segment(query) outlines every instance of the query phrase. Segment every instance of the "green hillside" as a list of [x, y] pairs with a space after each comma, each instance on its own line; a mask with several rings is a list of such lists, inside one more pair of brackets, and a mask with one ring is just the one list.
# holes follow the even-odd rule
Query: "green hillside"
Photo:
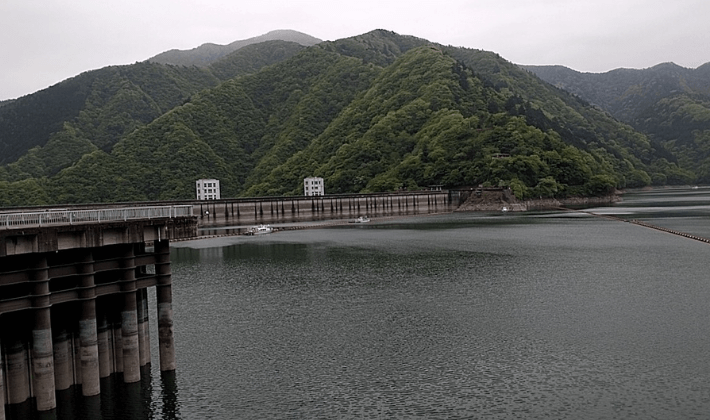
[[663, 63], [648, 69], [638, 70], [620, 69], [601, 74], [582, 73], [560, 66], [527, 66], [526, 68], [551, 84], [567, 90], [607, 111], [616, 118], [627, 123], [676, 156], [681, 166], [696, 173], [695, 182], [710, 183], [710, 63], [695, 69], [687, 69], [671, 63]]
[[157, 64], [144, 62], [126, 66], [115, 66], [85, 73], [34, 94], [23, 97], [0, 108], [0, 164], [6, 163], [5, 171], [0, 171], [0, 179], [15, 181], [32, 177], [51, 176], [75, 162], [84, 154], [96, 148], [108, 151], [121, 139], [139, 127], [143, 126], [177, 106], [187, 102], [192, 95], [234, 77], [257, 72], [264, 67], [291, 57], [304, 47], [296, 43], [283, 41], [270, 41], [262, 44], [249, 45], [227, 56], [205, 69]]
[[[185, 101], [190, 95], [217, 84], [219, 80], [208, 71], [196, 68], [176, 67], [145, 63], [138, 63], [130, 66], [113, 66], [85, 73], [33, 94], [22, 97], [0, 109], [0, 163], [12, 163], [27, 153], [30, 149], [47, 144], [54, 136], [75, 137], [85, 140], [99, 148], [108, 150], [121, 138], [139, 126], [144, 125]], [[27, 173], [33, 173], [34, 168], [28, 168]], [[24, 164], [20, 163], [20, 171], [24, 170]]]
[[[242, 72], [246, 65], [202, 70], [232, 78], [192, 95], [157, 118], [119, 134], [111, 148], [91, 137], [70, 136], [72, 126], [63, 128], [68, 138], [46, 144], [45, 148], [66, 146], [67, 156], [38, 172], [26, 171], [23, 179], [10, 164], [0, 170], [0, 205], [175, 199], [188, 199], [194, 197], [194, 180], [205, 177], [221, 179], [223, 197], [299, 194], [303, 176], [324, 176], [327, 193], [362, 192], [420, 188], [435, 184], [450, 187], [480, 184], [510, 186], [518, 198], [606, 194], [615, 188], [686, 182], [694, 175], [679, 168], [673, 156], [638, 132], [577, 98], [542, 81], [491, 52], [435, 45], [425, 40], [380, 30], [303, 49], [282, 44], [254, 47], [251, 62], [261, 64]], [[39, 151], [22, 156], [28, 162], [45, 162]], [[116, 114], [112, 112], [92, 120], [99, 127]]]
[[255, 73], [265, 67], [285, 60], [295, 55], [305, 47], [297, 43], [280, 40], [273, 40], [260, 43], [248, 45], [237, 50], [210, 64], [208, 68], [218, 79], [223, 81], [236, 77]]

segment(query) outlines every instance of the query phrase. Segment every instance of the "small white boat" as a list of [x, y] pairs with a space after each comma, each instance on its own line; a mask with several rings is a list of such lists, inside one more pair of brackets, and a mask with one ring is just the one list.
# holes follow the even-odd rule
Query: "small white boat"
[[358, 218], [351, 222], [349, 223], [363, 223], [370, 222], [370, 219], [366, 216], [359, 216]]
[[508, 208], [504, 206], [502, 209], [502, 212], [508, 212]]
[[258, 235], [271, 233], [275, 230], [269, 225], [265, 225], [261, 225], [255, 226], [251, 228], [247, 231], [247, 235]]

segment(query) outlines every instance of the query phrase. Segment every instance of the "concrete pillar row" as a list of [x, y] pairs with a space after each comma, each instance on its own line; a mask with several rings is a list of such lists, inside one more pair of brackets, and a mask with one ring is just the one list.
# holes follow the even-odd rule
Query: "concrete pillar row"
[[54, 356], [52, 340], [49, 283], [48, 268], [46, 256], [40, 256], [38, 260], [32, 277], [33, 287], [34, 326], [32, 332], [32, 353], [33, 391], [38, 411], [46, 411], [56, 408], [54, 364]]
[[123, 295], [123, 308], [121, 314], [121, 328], [124, 383], [131, 383], [140, 381], [140, 358], [137, 313], [136, 284], [135, 268], [135, 255], [133, 245], [131, 244], [126, 246], [126, 250], [122, 262], [122, 275], [121, 288]]
[[81, 314], [79, 322], [80, 351], [80, 356], [82, 395], [87, 396], [100, 395], [100, 374], [99, 347], [96, 314], [96, 299], [94, 275], [93, 255], [91, 251], [87, 250], [83, 257], [82, 263], [79, 269], [81, 270], [80, 287], [81, 285], [80, 297], [82, 300]]
[[156, 262], [155, 266], [157, 279], [156, 291], [158, 319], [160, 367], [160, 371], [174, 371], [176, 367], [175, 351], [174, 346], [173, 323], [172, 294], [171, 283], [170, 252], [168, 240], [155, 241], [155, 246]]

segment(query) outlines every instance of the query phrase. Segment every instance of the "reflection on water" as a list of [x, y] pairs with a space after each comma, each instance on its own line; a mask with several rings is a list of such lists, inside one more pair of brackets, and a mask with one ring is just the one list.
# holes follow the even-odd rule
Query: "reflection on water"
[[[321, 229], [281, 232], [260, 237], [240, 237], [175, 244], [172, 250], [177, 373], [160, 376], [155, 365], [144, 381], [132, 388], [113, 381], [94, 408], [62, 402], [62, 418], [144, 418], [148, 419], [201, 418], [395, 418], [656, 419], [705, 418], [710, 410], [710, 308], [710, 286], [705, 265], [709, 245], [634, 225], [579, 213], [541, 212], [520, 214], [472, 213], [417, 217]], [[666, 191], [650, 201], [642, 192], [613, 207], [593, 210], [631, 213], [650, 222], [686, 224], [701, 232], [710, 224], [701, 214], [710, 191], [676, 190], [680, 207]], [[659, 220], [646, 208], [658, 208], [657, 199], [666, 204]], [[694, 216], [688, 217], [681, 208], [689, 207]]]
[[172, 372], [161, 372], [161, 388], [162, 416], [157, 418], [172, 419], [180, 418], [180, 414], [179, 405], [177, 397], [178, 394], [177, 389], [176, 375], [174, 371]]
[[[7, 414], [9, 419], [33, 419], [46, 420], [73, 419], [79, 420], [160, 419], [176, 419], [181, 418], [178, 407], [177, 396], [177, 386], [175, 372], [167, 373], [151, 372], [150, 367], [141, 368], [142, 378], [140, 382], [129, 384], [124, 384], [121, 375], [115, 375], [101, 379], [101, 394], [93, 397], [82, 397], [81, 387], [72, 387], [67, 390], [57, 392], [57, 409], [49, 412], [35, 412], [33, 403], [29, 402], [8, 406]], [[160, 378], [159, 401], [156, 401], [156, 392], [153, 388], [153, 378], [156, 374]]]
[[523, 214], [463, 214], [406, 219], [364, 226], [281, 233], [264, 238], [226, 240], [218, 243], [223, 255], [216, 259], [209, 243], [174, 250], [176, 275], [183, 279], [185, 299], [191, 295], [190, 331], [182, 330], [179, 342], [192, 343], [216, 336], [219, 345], [184, 355], [192, 369], [180, 372], [181, 389], [211, 389], [183, 406], [183, 413], [221, 418], [626, 418], [698, 418], [710, 408], [706, 398], [710, 373], [705, 361], [709, 347], [707, 299], [710, 295], [703, 263], [708, 246], [635, 226], [573, 213], [531, 213]]

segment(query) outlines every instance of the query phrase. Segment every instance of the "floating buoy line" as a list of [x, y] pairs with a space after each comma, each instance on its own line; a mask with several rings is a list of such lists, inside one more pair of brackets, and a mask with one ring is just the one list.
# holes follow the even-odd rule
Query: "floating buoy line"
[[617, 217], [616, 216], [600, 214], [582, 210], [568, 209], [560, 206], [559, 209], [574, 212], [579, 212], [591, 215], [597, 217], [602, 217], [611, 220], [634, 224], [640, 226], [647, 228], [652, 229], [671, 234], [706, 243], [710, 243], [710, 239], [695, 235], [662, 227], [645, 222], [633, 219], [634, 220], [628, 220]]

